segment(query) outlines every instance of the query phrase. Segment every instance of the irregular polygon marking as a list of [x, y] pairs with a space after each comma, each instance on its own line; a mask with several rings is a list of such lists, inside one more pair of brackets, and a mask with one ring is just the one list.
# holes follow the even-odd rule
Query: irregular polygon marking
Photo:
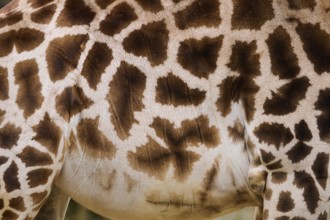
[[143, 8], [143, 9], [154, 12], [158, 12], [164, 9], [162, 5], [161, 0], [134, 0], [137, 1]]
[[316, 109], [321, 111], [321, 113], [317, 118], [317, 122], [319, 133], [321, 140], [325, 142], [330, 143], [330, 90], [328, 87], [327, 89], [321, 90], [319, 92], [318, 99], [316, 103], [315, 102], [315, 107]]
[[116, 0], [97, 0], [95, 1], [97, 5], [101, 7], [103, 9], [104, 9], [115, 1]]
[[280, 146], [284, 146], [292, 141], [293, 137], [294, 137], [289, 128], [285, 127], [283, 124], [273, 123], [270, 124], [266, 122], [264, 122], [257, 127], [255, 128], [254, 133], [258, 138], [260, 143], [264, 142], [265, 143], [269, 145], [274, 145], [279, 150]]
[[18, 91], [16, 99], [16, 102], [19, 108], [23, 110], [24, 116], [26, 118], [32, 115], [36, 110], [40, 108], [44, 100], [41, 92], [42, 86], [40, 82], [38, 73], [39, 69], [38, 65], [35, 60], [27, 60], [17, 63], [14, 69], [15, 79], [15, 83], [19, 86]]
[[268, 164], [267, 163], [266, 168], [271, 171], [283, 168], [282, 162], [281, 158], [280, 160], [278, 160], [270, 164]]
[[315, 159], [313, 164], [312, 167], [313, 172], [316, 178], [316, 179], [323, 189], [326, 190], [328, 177], [328, 172], [329, 158], [329, 154], [323, 153], [318, 153], [318, 154]]
[[58, 27], [59, 26], [65, 26], [69, 27], [77, 25], [86, 25], [90, 24], [93, 20], [96, 14], [96, 13], [92, 11], [90, 7], [87, 6], [83, 0], [70, 0], [65, 2], [64, 8], [61, 12], [57, 20]]
[[327, 216], [328, 216], [327, 212], [323, 212], [325, 213], [322, 213], [319, 215], [317, 220], [327, 220]]
[[215, 38], [204, 37], [202, 40], [188, 39], [181, 42], [180, 45], [177, 57], [178, 61], [184, 69], [188, 70], [192, 74], [198, 77], [202, 78], [208, 78], [209, 74], [213, 73], [217, 66], [217, 60], [219, 55], [219, 51], [222, 45], [223, 35]]
[[295, 125], [295, 130], [296, 138], [301, 141], [310, 141], [312, 138], [313, 137], [311, 132], [309, 128], [307, 122], [306, 124], [305, 120], [301, 120], [298, 124]]
[[266, 41], [269, 49], [272, 66], [271, 67], [273, 74], [279, 76], [280, 79], [288, 79], [296, 77], [299, 74], [300, 70], [297, 57], [293, 50], [293, 48], [291, 44], [291, 40], [290, 36], [285, 29], [281, 25], [275, 29], [273, 33], [269, 35], [268, 39]]
[[71, 117], [81, 112], [85, 109], [89, 108], [94, 102], [86, 96], [81, 88], [77, 86], [71, 86], [73, 87], [68, 87], [64, 89], [64, 90], [61, 94], [56, 97], [56, 109], [59, 114], [66, 120], [68, 121], [72, 118]]
[[142, 101], [145, 88], [146, 84], [146, 75], [142, 72], [136, 67], [125, 62], [122, 62], [112, 80], [109, 85], [110, 90], [107, 98], [109, 102], [110, 106], [109, 110], [111, 114], [111, 120], [115, 128], [116, 132], [121, 139], [127, 138], [130, 130], [132, 126], [136, 121], [134, 117], [134, 112], [142, 110], [144, 106]]
[[57, 38], [51, 41], [46, 51], [46, 59], [48, 66], [50, 78], [54, 82], [65, 78], [68, 73], [77, 67], [78, 62], [83, 49], [84, 49], [87, 42], [89, 38], [87, 35], [71, 35], [66, 37]]
[[32, 199], [33, 204], [36, 205], [41, 204], [39, 203], [43, 202], [46, 197], [48, 193], [47, 191], [42, 191], [44, 192], [39, 192], [33, 193], [30, 195]]
[[116, 151], [116, 149], [112, 142], [110, 142], [104, 134], [98, 128], [99, 123], [99, 119], [98, 118], [96, 119], [82, 119], [79, 123], [77, 127], [77, 135], [79, 143], [82, 149], [86, 155], [96, 159], [102, 159], [106, 158], [108, 159], [112, 159]]
[[0, 66], [0, 100], [5, 100], [9, 98], [9, 90], [8, 77], [8, 73], [7, 69], [4, 68]]
[[14, 209], [22, 212], [26, 210], [26, 209], [23, 198], [21, 197], [14, 197], [16, 198], [11, 198], [9, 201], [9, 207], [13, 208]]
[[169, 72], [168, 76], [159, 78], [157, 82], [156, 93], [156, 101], [162, 104], [167, 105], [173, 105], [176, 107], [182, 105], [194, 105], [196, 106], [202, 103], [206, 96], [206, 92], [198, 89], [191, 89], [183, 80]]
[[27, 167], [34, 166], [43, 166], [52, 164], [52, 159], [49, 154], [42, 152], [30, 146], [28, 146], [24, 148], [24, 149], [21, 153], [17, 155]]
[[33, 131], [37, 134], [33, 137], [33, 140], [35, 140], [45, 147], [51, 152], [55, 155], [57, 155], [60, 140], [61, 136], [61, 131], [59, 127], [51, 120], [47, 112], [44, 116], [43, 120], [39, 122], [39, 124], [33, 127]]
[[48, 24], [51, 20], [56, 11], [56, 4], [52, 4], [39, 9], [31, 14], [31, 20], [34, 22], [44, 24]]
[[305, 201], [307, 205], [307, 209], [308, 209], [310, 213], [314, 214], [318, 205], [318, 201], [320, 200], [320, 195], [318, 190], [315, 184], [315, 182], [312, 176], [304, 171], [295, 171], [294, 182], [293, 182], [299, 189], [303, 189], [303, 196]]
[[286, 154], [288, 155], [288, 157], [292, 162], [293, 163], [297, 163], [304, 159], [311, 153], [313, 147], [309, 146], [303, 142], [300, 141], [292, 147]]
[[16, 33], [16, 31], [13, 30], [0, 34], [0, 57], [3, 57], [8, 55], [12, 52], [14, 45], [14, 41]]
[[4, 188], [5, 188], [7, 192], [11, 192], [15, 190], [20, 189], [20, 185], [21, 187], [18, 177], [18, 168], [17, 164], [13, 161], [12, 161], [11, 165], [5, 170], [3, 176], [3, 180], [5, 184]]
[[301, 39], [303, 43], [303, 47], [309, 59], [314, 65], [314, 69], [316, 73], [321, 74], [324, 72], [330, 72], [330, 64], [329, 60], [330, 54], [330, 35], [325, 31], [321, 29], [320, 24], [315, 24], [315, 25], [308, 23], [304, 24], [300, 23], [296, 28], [296, 30]]
[[287, 173], [281, 172], [273, 172], [271, 175], [271, 181], [276, 184], [280, 184], [285, 182], [287, 179]]
[[313, 10], [316, 5], [316, 4], [315, 0], [288, 0], [290, 10], [291, 9], [297, 10], [304, 9], [309, 9]]
[[220, 168], [219, 169], [219, 164], [215, 163], [212, 167], [206, 174], [203, 181], [203, 190], [200, 194], [200, 200], [201, 204], [205, 204], [205, 203], [207, 200], [208, 195], [210, 191], [214, 188], [214, 184], [218, 175]]
[[0, 166], [4, 164], [8, 161], [8, 158], [3, 156], [0, 156]]
[[108, 44], [96, 42], [93, 46], [91, 50], [89, 51], [83, 66], [81, 73], [86, 79], [90, 87], [94, 89], [95, 90], [98, 84], [101, 80], [101, 77], [104, 72], [106, 68], [110, 63], [113, 58], [112, 51], [107, 45]]
[[12, 12], [8, 14], [7, 13], [6, 17], [2, 18], [0, 18], [0, 28], [1, 28], [8, 25], [9, 26], [19, 22], [22, 20], [23, 20], [23, 13], [21, 12]]
[[263, 162], [267, 164], [268, 163], [269, 163], [274, 160], [275, 160], [275, 156], [270, 152], [267, 152], [262, 149], [260, 149], [261, 157]]
[[18, 219], [19, 217], [19, 215], [9, 210], [5, 210], [7, 211], [4, 211], [2, 215], [2, 219], [6, 219], [11, 220]]
[[194, 1], [193, 3], [182, 10], [175, 13], [174, 15], [176, 24], [179, 29], [184, 29], [203, 26], [203, 27], [207, 26], [208, 27], [216, 27], [221, 24], [220, 11], [219, 9], [220, 5], [218, 0], [197, 0], [199, 1]]
[[277, 93], [272, 91], [272, 99], [267, 98], [263, 106], [265, 114], [272, 115], [285, 115], [294, 112], [298, 106], [300, 101], [306, 97], [307, 90], [311, 84], [310, 83], [308, 78], [304, 76], [300, 78], [294, 79], [286, 84], [280, 87]]
[[294, 200], [293, 200], [291, 196], [291, 192], [287, 191], [286, 192], [282, 191], [279, 196], [279, 200], [276, 207], [278, 211], [283, 212], [288, 212], [292, 210], [295, 206]]
[[100, 31], [105, 34], [111, 36], [112, 36], [121, 32], [120, 31], [127, 27], [131, 23], [138, 18], [133, 8], [126, 3], [124, 2], [114, 7], [109, 15], [106, 16], [105, 20], [103, 20], [100, 24]]
[[232, 127], [228, 127], [228, 131], [229, 135], [234, 142], [239, 142], [244, 140], [245, 130], [245, 129], [241, 122], [237, 119], [234, 122], [234, 126]]
[[259, 30], [265, 22], [274, 18], [274, 11], [272, 5], [272, 0], [233, 0], [233, 12], [231, 24], [234, 29], [254, 29]]
[[40, 169], [33, 170], [27, 173], [27, 179], [28, 183], [31, 188], [37, 187], [37, 186], [46, 184], [48, 181], [49, 176], [52, 174], [52, 170], [44, 168], [40, 168]]
[[142, 26], [139, 30], [136, 30], [129, 34], [129, 35], [123, 42], [123, 46], [126, 51], [135, 55], [145, 57], [149, 60], [152, 66], [156, 66], [162, 64], [167, 58], [167, 49], [169, 38], [169, 32], [164, 21], [158, 21], [156, 22], [152, 22]]
[[16, 145], [21, 133], [21, 129], [19, 127], [15, 127], [13, 124], [7, 123], [7, 124], [3, 126], [0, 130], [0, 148], [5, 149], [10, 149]]
[[16, 48], [16, 50], [20, 53], [24, 51], [30, 51], [34, 49], [40, 45], [44, 40], [45, 37], [43, 36], [46, 35], [42, 32], [34, 29], [28, 28], [22, 28], [17, 31], [14, 39]]

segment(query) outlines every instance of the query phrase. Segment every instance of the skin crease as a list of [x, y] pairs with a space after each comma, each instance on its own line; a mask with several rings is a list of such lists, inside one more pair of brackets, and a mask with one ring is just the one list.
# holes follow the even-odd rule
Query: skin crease
[[320, 0], [291, 1], [259, 0], [251, 1], [191, 0], [127, 0], [123, 1], [85, 0], [17, 0], [0, 10], [0, 211], [1, 219], [63, 219], [69, 198], [110, 219], [199, 219], [212, 219], [247, 206], [258, 206], [255, 219], [326, 219], [328, 210], [328, 189], [330, 124], [329, 105], [330, 92], [329, 63], [330, 19], [328, 6]]

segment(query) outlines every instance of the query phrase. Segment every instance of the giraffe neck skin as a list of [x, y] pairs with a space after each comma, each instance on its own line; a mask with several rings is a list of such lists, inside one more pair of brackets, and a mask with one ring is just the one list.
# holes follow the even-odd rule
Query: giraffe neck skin
[[330, 5], [324, 0], [283, 1], [203, 0], [95, 0], [63, 0], [51, 1], [21, 0], [0, 11], [0, 214], [3, 219], [25, 219], [62, 218], [68, 196], [90, 209], [112, 219], [211, 219], [246, 206], [264, 206], [260, 218], [273, 220], [300, 219], [322, 220], [327, 218], [329, 194], [330, 92], [329, 62], [330, 52]]

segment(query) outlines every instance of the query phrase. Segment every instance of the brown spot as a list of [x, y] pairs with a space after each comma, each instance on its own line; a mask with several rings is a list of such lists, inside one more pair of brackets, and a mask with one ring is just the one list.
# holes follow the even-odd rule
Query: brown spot
[[206, 92], [198, 89], [193, 89], [189, 88], [187, 84], [183, 80], [176, 76], [171, 73], [169, 73], [167, 77], [163, 77], [159, 78], [157, 82], [156, 93], [156, 101], [162, 104], [167, 105], [173, 105], [176, 107], [180, 105], [194, 105], [196, 106], [202, 103], [206, 96]]
[[175, 18], [176, 25], [177, 25], [179, 29], [187, 29], [187, 28], [204, 26], [211, 27], [216, 27], [220, 24], [221, 20], [220, 15], [220, 11], [219, 9], [220, 5], [218, 0], [197, 0], [199, 1], [194, 1], [193, 3], [182, 10], [177, 12], [174, 14]]
[[141, 29], [133, 31], [123, 42], [123, 46], [126, 51], [133, 54], [137, 56], [142, 56], [148, 58], [152, 66], [156, 66], [162, 64], [167, 58], [167, 46], [169, 39], [169, 32], [164, 21], [159, 21], [157, 22], [152, 22], [145, 25], [142, 25]]
[[21, 153], [17, 155], [26, 165], [27, 167], [32, 166], [43, 166], [52, 164], [52, 159], [49, 154], [42, 152], [30, 146], [28, 146], [24, 148], [24, 149]]
[[275, 220], [289, 220], [291, 219], [287, 216], [282, 216], [275, 218]]
[[96, 42], [93, 46], [91, 50], [89, 51], [83, 66], [81, 73], [86, 79], [90, 87], [94, 89], [95, 90], [98, 84], [101, 80], [101, 77], [104, 72], [106, 68], [110, 63], [113, 58], [112, 51], [105, 43], [100, 43]]
[[266, 165], [267, 169], [271, 171], [274, 170], [280, 169], [283, 168], [282, 161], [283, 160], [278, 160], [270, 164], [268, 164]]
[[309, 146], [303, 142], [300, 141], [292, 147], [286, 154], [288, 155], [288, 157], [292, 162], [293, 163], [297, 163], [304, 159], [311, 153], [313, 147]]
[[[134, 187], [138, 186], [138, 184], [139, 182], [131, 177], [129, 174], [125, 173], [123, 175], [125, 179], [125, 182], [127, 186], [127, 192], [130, 193], [133, 189]], [[130, 151], [129, 154], [131, 153]]]
[[49, 113], [46, 113], [43, 120], [39, 122], [39, 124], [33, 127], [33, 129], [36, 134], [33, 139], [40, 143], [40, 144], [44, 146], [51, 152], [56, 155], [57, 155], [59, 144], [61, 137], [61, 131], [59, 127], [51, 120], [48, 114]]
[[303, 189], [303, 196], [305, 201], [307, 205], [307, 208], [312, 214], [316, 212], [315, 211], [318, 205], [318, 201], [320, 200], [320, 195], [318, 190], [315, 184], [315, 182], [312, 176], [304, 171], [295, 171], [294, 183], [298, 188]]
[[26, 210], [26, 209], [23, 198], [21, 197], [14, 197], [16, 198], [11, 198], [9, 201], [9, 206], [14, 209], [19, 211], [23, 211], [22, 212]]
[[77, 86], [71, 86], [73, 87], [68, 87], [64, 89], [64, 90], [61, 94], [56, 97], [56, 109], [59, 114], [66, 120], [68, 121], [72, 118], [71, 117], [81, 112], [85, 109], [89, 108], [93, 103], [93, 101], [86, 96], [81, 88]]
[[20, 183], [18, 177], [18, 168], [15, 162], [13, 160], [11, 164], [6, 170], [5, 169], [3, 176], [3, 180], [5, 184], [5, 188], [7, 192], [11, 192], [15, 190], [20, 189]]
[[[3, 156], [0, 156], [0, 166], [4, 164], [8, 161], [8, 158]], [[0, 207], [0, 209], [1, 209], [1, 208]]]
[[273, 192], [272, 189], [268, 188], [265, 193], [264, 196], [264, 197], [266, 200], [270, 200], [272, 196]]
[[50, 76], [51, 80], [55, 82], [55, 81], [60, 80], [65, 78], [68, 73], [77, 67], [80, 56], [89, 38], [87, 35], [71, 35], [55, 39], [50, 42], [48, 47], [46, 51], [46, 59], [48, 66]]
[[21, 12], [11, 12], [7, 14], [6, 13], [6, 17], [0, 18], [0, 28], [4, 27], [5, 26], [10, 26], [21, 21], [22, 19], [23, 21], [23, 13]]
[[309, 9], [313, 10], [316, 5], [316, 4], [315, 0], [288, 0], [290, 10], [291, 9], [297, 10], [304, 9]]
[[16, 31], [13, 30], [0, 34], [0, 57], [3, 57], [8, 55], [12, 52], [14, 45], [14, 40], [16, 35]]
[[19, 63], [17, 63], [14, 69], [15, 77], [15, 83], [19, 86], [16, 101], [20, 109], [22, 109], [24, 113], [24, 117], [26, 118], [32, 115], [36, 110], [40, 108], [44, 100], [41, 92], [42, 86], [40, 82], [38, 73], [39, 71], [38, 65], [35, 60], [26, 60]]
[[274, 160], [275, 160], [275, 156], [270, 152], [268, 153], [262, 149], [260, 149], [261, 157], [264, 163], [269, 163]]
[[0, 130], [0, 148], [5, 149], [10, 149], [16, 145], [21, 133], [21, 129], [17, 127], [16, 127], [12, 124], [7, 123], [7, 124], [3, 126]]
[[47, 183], [50, 175], [52, 174], [52, 170], [43, 168], [38, 169], [34, 170], [33, 170], [27, 173], [27, 178], [29, 186], [32, 188], [36, 187], [40, 185], [43, 185]]
[[4, 68], [0, 66], [0, 100], [5, 100], [9, 98], [9, 90], [8, 77], [8, 73], [7, 69]]
[[111, 120], [115, 127], [116, 132], [121, 139], [127, 138], [130, 130], [132, 126], [136, 121], [134, 117], [134, 112], [142, 110], [144, 106], [142, 102], [144, 92], [146, 84], [146, 76], [139, 69], [132, 65], [122, 62], [121, 64], [109, 85], [110, 89], [107, 99], [108, 98], [110, 105]]
[[271, 175], [271, 179], [272, 177], [271, 181], [276, 184], [280, 184], [285, 182], [287, 179], [287, 173], [281, 172], [273, 172]]
[[316, 178], [316, 179], [323, 189], [326, 190], [328, 177], [328, 172], [329, 158], [329, 154], [323, 153], [318, 153], [318, 154], [315, 159], [313, 164], [312, 167], [313, 172]]
[[232, 139], [235, 142], [239, 142], [244, 140], [245, 130], [245, 129], [241, 122], [237, 119], [234, 122], [234, 126], [232, 127], [228, 127], [228, 131], [229, 135]]
[[287, 191], [286, 192], [282, 191], [279, 196], [279, 200], [277, 204], [277, 211], [284, 212], [288, 212], [292, 210], [295, 206], [294, 200], [293, 200], [291, 196], [291, 192]]
[[321, 213], [318, 217], [318, 220], [327, 220], [328, 215], [327, 212], [323, 212], [325, 213]]
[[59, 26], [67, 26], [69, 27], [77, 25], [89, 25], [93, 20], [96, 14], [96, 13], [91, 10], [92, 9], [88, 7], [83, 0], [69, 0], [71, 1], [66, 1], [65, 4], [64, 8], [61, 12], [57, 20], [58, 27]]
[[44, 192], [40, 192], [34, 193], [30, 195], [32, 199], [34, 205], [37, 205], [43, 202], [47, 196], [48, 194], [48, 192], [46, 191], [42, 191]]
[[219, 172], [219, 164], [217, 163], [213, 165], [211, 169], [207, 172], [205, 178], [204, 176], [203, 190], [200, 195], [200, 200], [201, 204], [204, 204], [206, 202], [209, 191], [213, 189], [214, 188], [214, 184], [216, 180], [217, 176]]
[[296, 54], [295, 54], [291, 45], [291, 41], [290, 36], [285, 29], [281, 25], [275, 29], [273, 33], [269, 35], [268, 39], [266, 41], [269, 49], [272, 66], [271, 67], [273, 74], [279, 76], [280, 79], [288, 79], [296, 77], [300, 73], [300, 68], [298, 64], [298, 60]]
[[10, 220], [15, 220], [19, 218], [19, 215], [9, 210], [7, 210], [3, 212], [2, 217], [1, 219]]
[[233, 11], [232, 20], [231, 22], [234, 29], [260, 29], [265, 22], [274, 18], [274, 12], [272, 6], [272, 0], [233, 0], [233, 7], [234, 7]]
[[[99, 183], [102, 187], [103, 189], [107, 191], [111, 190], [114, 183], [114, 179], [116, 178], [117, 172], [116, 170], [112, 170], [110, 174], [99, 173], [101, 174], [99, 178], [98, 179]], [[97, 173], [96, 175], [98, 175]]]
[[28, 0], [28, 1], [31, 5], [33, 8], [39, 8], [44, 6], [54, 1], [55, 0], [40, 0], [36, 1], [32, 0]]
[[114, 2], [116, 1], [114, 0], [97, 0], [95, 1], [98, 6], [99, 6], [103, 9], [104, 9], [108, 6]]
[[298, 216], [296, 216], [291, 219], [292, 220], [306, 220], [306, 218]]
[[0, 199], [0, 209], [1, 211], [4, 207], [4, 203], [3, 199]]
[[37, 30], [29, 28], [21, 28], [16, 32], [15, 39], [14, 38], [15, 42], [16, 50], [20, 53], [24, 51], [30, 51], [34, 49], [40, 45], [44, 40], [44, 33], [41, 32]]
[[50, 22], [54, 15], [56, 11], [56, 4], [52, 4], [39, 9], [31, 14], [31, 20], [36, 23], [46, 24], [50, 23]]
[[304, 76], [300, 78], [294, 79], [288, 83], [284, 85], [279, 88], [277, 93], [273, 92], [272, 93], [272, 97], [271, 99], [267, 98], [263, 106], [265, 113], [265, 114], [280, 115], [285, 115], [294, 112], [297, 108], [299, 104], [299, 102], [305, 98], [308, 87], [311, 85], [308, 78]]
[[194, 75], [201, 78], [203, 77], [206, 78], [212, 73], [214, 72], [217, 66], [217, 60], [219, 55], [219, 51], [222, 45], [223, 36], [220, 36], [216, 38], [210, 38], [206, 37], [200, 40], [192, 39], [188, 39], [180, 43], [180, 45], [177, 57], [178, 61], [184, 69], [188, 70]]
[[77, 127], [77, 134], [78, 140], [83, 150], [87, 155], [97, 159], [104, 159], [102, 158], [112, 159], [116, 151], [116, 149], [112, 142], [110, 142], [107, 138], [98, 128], [99, 123], [99, 119], [98, 118], [94, 120], [92, 119], [82, 119], [79, 123]]
[[6, 111], [0, 109], [0, 125], [3, 121], [6, 113]]
[[100, 31], [105, 34], [111, 36], [112, 36], [121, 32], [120, 31], [127, 27], [131, 23], [138, 18], [134, 11], [134, 9], [130, 6], [127, 3], [123, 2], [112, 9], [110, 14], [106, 16], [105, 20], [103, 20], [100, 24]]
[[290, 143], [293, 138], [293, 134], [291, 133], [290, 129], [285, 127], [283, 124], [273, 123], [270, 124], [265, 122], [258, 126], [254, 131], [255, 135], [259, 138], [259, 142], [261, 143], [263, 142], [268, 144], [269, 145], [273, 145], [278, 149], [282, 146], [286, 145], [286, 144]]
[[296, 138], [301, 141], [310, 141], [312, 138], [312, 134], [309, 128], [307, 123], [303, 120], [302, 120], [297, 124], [295, 126], [295, 130]]
[[143, 8], [143, 9], [154, 12], [158, 12], [164, 9], [161, 3], [161, 0], [134, 0], [137, 1]]
[[322, 113], [318, 116], [317, 117], [317, 122], [319, 133], [319, 135], [322, 141], [324, 141], [328, 143], [330, 143], [330, 89], [328, 88], [323, 90], [320, 90], [317, 102], [315, 103], [315, 107], [316, 109], [321, 111]]
[[300, 37], [303, 43], [303, 47], [309, 59], [314, 65], [314, 69], [318, 74], [322, 74], [324, 72], [330, 72], [330, 64], [329, 60], [330, 54], [330, 35], [325, 31], [320, 28], [320, 24], [315, 25], [307, 23], [308, 24], [299, 23], [296, 30]]

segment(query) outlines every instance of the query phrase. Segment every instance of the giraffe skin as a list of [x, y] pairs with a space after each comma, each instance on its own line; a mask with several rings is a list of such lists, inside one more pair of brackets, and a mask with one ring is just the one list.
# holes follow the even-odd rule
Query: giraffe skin
[[283, 220], [326, 220], [329, 207], [330, 81], [330, 4], [325, 0], [132, 0], [17, 0], [0, 11], [0, 211], [1, 219], [63, 219], [69, 197], [101, 215], [114, 219], [212, 219], [246, 206], [257, 206], [256, 219]]

